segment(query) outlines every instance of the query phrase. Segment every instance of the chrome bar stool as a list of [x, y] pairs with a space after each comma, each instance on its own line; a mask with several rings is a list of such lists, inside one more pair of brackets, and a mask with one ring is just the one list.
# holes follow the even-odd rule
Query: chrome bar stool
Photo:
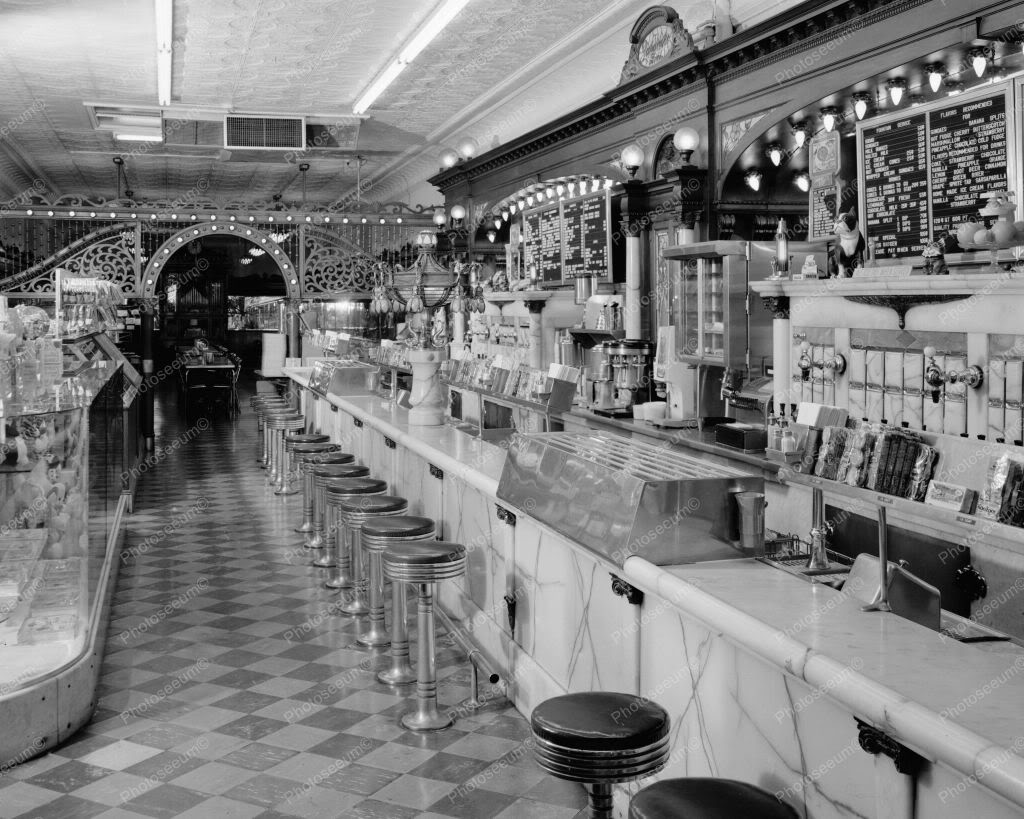
[[[669, 716], [663, 708], [645, 698], [629, 694], [609, 692], [582, 692], [550, 698], [536, 707], [531, 716], [531, 726], [535, 744], [535, 758], [541, 768], [555, 777], [584, 784], [588, 792], [591, 819], [612, 819], [612, 789], [614, 784], [638, 779], [654, 774], [665, 766], [669, 756]], [[738, 813], [729, 815], [756, 815]]]
[[293, 449], [297, 444], [318, 443], [329, 442], [330, 437], [324, 434], [301, 432], [295, 432], [284, 435], [284, 447], [285, 455], [283, 487], [274, 494], [287, 495], [297, 494], [300, 490], [292, 487], [293, 471], [298, 472], [294, 462]]
[[314, 510], [314, 493], [312, 481], [312, 466], [323, 463], [322, 456], [336, 452], [340, 452], [340, 446], [328, 441], [322, 442], [301, 444], [294, 444], [292, 453], [296, 463], [296, 469], [302, 477], [303, 507], [303, 519], [302, 524], [294, 530], [304, 535], [314, 532], [313, 514]]
[[251, 405], [257, 415], [259, 452], [257, 462], [261, 468], [267, 468], [269, 458], [267, 448], [267, 439], [265, 427], [265, 410], [271, 408], [278, 408], [283, 409], [289, 406], [283, 399], [272, 399], [257, 397], [252, 399]]
[[268, 480], [272, 489], [276, 491], [281, 488], [284, 480], [285, 462], [284, 437], [287, 432], [294, 432], [304, 428], [305, 422], [303, 416], [297, 413], [275, 414], [269, 415], [266, 421], [266, 426], [270, 432], [271, 467], [269, 471]]
[[[374, 551], [380, 554], [382, 561], [384, 551], [393, 543], [425, 543], [436, 539], [436, 524], [431, 518], [403, 515], [376, 518], [363, 523], [360, 535], [362, 544], [372, 557]], [[401, 583], [393, 582], [391, 595], [392, 618], [390, 638], [390, 667], [377, 673], [377, 681], [392, 686], [405, 685], [416, 681], [417, 675], [410, 662], [406, 589]]]
[[314, 565], [335, 568], [334, 572], [324, 585], [328, 588], [337, 589], [352, 588], [355, 592], [354, 600], [342, 605], [340, 610], [345, 614], [360, 615], [367, 612], [365, 603], [360, 603], [359, 591], [363, 581], [361, 564], [354, 564], [350, 540], [350, 531], [337, 511], [342, 500], [369, 495], [384, 495], [387, 491], [387, 482], [370, 477], [330, 478], [325, 486], [328, 532], [328, 544], [334, 543], [334, 549], [326, 549], [320, 560], [314, 561]]
[[[391, 542], [384, 551], [383, 566], [385, 575], [394, 581], [417, 584], [418, 592], [417, 620], [418, 634], [416, 710], [402, 716], [400, 723], [406, 729], [417, 732], [438, 731], [450, 727], [454, 722], [449, 716], [440, 714], [437, 708], [434, 606], [434, 586], [439, 581], [464, 575], [466, 570], [466, 548], [460, 544], [443, 541], [421, 542]], [[393, 597], [402, 593], [397, 588], [393, 590]], [[383, 519], [395, 521], [400, 518]]]
[[263, 453], [263, 459], [262, 466], [267, 469], [271, 469], [271, 461], [272, 439], [271, 432], [266, 422], [268, 418], [277, 415], [295, 414], [295, 410], [285, 403], [282, 402], [278, 403], [270, 403], [260, 406], [257, 410], [259, 419], [262, 421], [263, 431], [262, 439]]
[[[384, 583], [381, 556], [384, 547], [375, 547], [373, 539], [364, 535], [363, 526], [368, 522], [385, 517], [404, 516], [408, 509], [406, 498], [390, 495], [380, 495], [348, 499], [339, 504], [338, 512], [350, 533], [353, 557], [361, 554], [366, 566], [368, 585], [366, 598], [367, 614], [366, 628], [357, 637], [357, 644], [368, 647], [384, 648], [390, 645], [390, 637], [385, 626]], [[434, 521], [428, 521], [432, 531]]]
[[688, 777], [661, 780], [645, 787], [633, 796], [629, 806], [628, 819], [673, 819], [680, 816], [696, 819], [732, 819], [737, 816], [752, 817], [759, 819], [797, 819], [798, 814], [791, 807], [780, 801], [771, 793], [748, 783], [728, 779]]
[[[312, 471], [314, 490], [314, 534], [305, 544], [306, 548], [319, 549], [331, 544], [327, 537], [326, 519], [327, 511], [325, 491], [328, 480], [339, 477], [364, 477], [369, 475], [368, 467], [355, 464], [353, 455], [349, 453], [329, 453], [323, 457], [328, 462], [313, 466]], [[333, 565], [327, 562], [327, 566]]]

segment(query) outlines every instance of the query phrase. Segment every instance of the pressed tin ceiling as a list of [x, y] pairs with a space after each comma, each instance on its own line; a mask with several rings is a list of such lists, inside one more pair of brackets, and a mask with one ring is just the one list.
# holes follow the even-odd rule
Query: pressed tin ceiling
[[[652, 3], [627, 0], [515, 0], [502, 4], [473, 0], [359, 120], [351, 116], [352, 104], [435, 7], [433, 0], [174, 0], [174, 47], [171, 106], [164, 108], [165, 144], [116, 142], [110, 131], [98, 130], [90, 106], [157, 107], [155, 20], [152, 0], [0, 0], [0, 198], [10, 205], [25, 193], [113, 198], [118, 191], [113, 156], [123, 156], [129, 183], [137, 201], [267, 202], [277, 194], [285, 204], [298, 204], [304, 194], [298, 163], [309, 162], [305, 191], [307, 205], [326, 205], [354, 198], [358, 166], [362, 199], [428, 204], [441, 199], [423, 181], [438, 170], [437, 153], [466, 135], [477, 139], [483, 151], [594, 99], [615, 85], [628, 51], [628, 32], [636, 17]], [[317, 131], [316, 147], [301, 153], [223, 149], [222, 117], [226, 113], [302, 115]], [[739, 25], [750, 25], [795, 4], [792, 0], [717, 0]], [[678, 2], [672, 4], [689, 25], [708, 20], [714, 11], [715, 2]]]

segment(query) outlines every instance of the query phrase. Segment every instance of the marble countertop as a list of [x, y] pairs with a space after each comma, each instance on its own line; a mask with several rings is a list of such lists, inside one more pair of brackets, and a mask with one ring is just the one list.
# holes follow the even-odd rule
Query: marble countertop
[[1024, 748], [1024, 649], [1005, 643], [996, 650], [965, 644], [891, 614], [862, 612], [860, 599], [823, 585], [809, 583], [755, 560], [736, 560], [660, 568], [635, 555], [625, 560], [624, 577], [632, 583], [660, 597], [709, 626], [745, 650], [823, 690], [850, 711], [932, 761], [941, 762], [969, 776], [1018, 805], [1024, 806], [1024, 760], [1018, 755]]
[[[495, 497], [507, 451], [500, 445], [482, 440], [447, 424], [435, 427], [410, 425], [408, 421], [409, 411], [396, 405], [392, 400], [369, 394], [342, 397], [331, 394], [326, 400], [401, 444], [411, 451], [451, 474], [460, 478], [491, 497]], [[302, 386], [307, 388], [311, 370], [307, 368], [285, 368], [284, 372]]]

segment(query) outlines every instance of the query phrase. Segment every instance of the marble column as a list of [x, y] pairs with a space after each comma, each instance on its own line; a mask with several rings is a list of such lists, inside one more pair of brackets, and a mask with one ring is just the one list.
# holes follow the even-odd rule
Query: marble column
[[781, 403], [793, 403], [791, 396], [792, 385], [791, 376], [791, 327], [789, 298], [785, 296], [762, 296], [765, 307], [773, 316], [773, 400], [776, 407]]
[[526, 301], [525, 305], [529, 314], [529, 367], [536, 369], [546, 369], [546, 364], [543, 360], [542, 353], [543, 346], [542, 325], [542, 312], [545, 301]]

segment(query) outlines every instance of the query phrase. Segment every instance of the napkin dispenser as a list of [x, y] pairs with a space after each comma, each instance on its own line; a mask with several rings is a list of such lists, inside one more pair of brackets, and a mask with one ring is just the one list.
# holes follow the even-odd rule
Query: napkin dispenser
[[715, 427], [715, 442], [747, 453], [765, 451], [767, 444], [767, 433], [763, 426], [735, 422], [731, 423], [720, 424]]

